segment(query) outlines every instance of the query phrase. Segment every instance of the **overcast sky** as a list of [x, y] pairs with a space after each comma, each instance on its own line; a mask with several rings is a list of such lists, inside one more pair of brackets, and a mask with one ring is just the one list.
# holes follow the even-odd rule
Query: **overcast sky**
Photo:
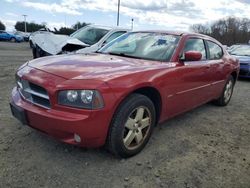
[[[210, 23], [215, 20], [228, 16], [245, 17], [250, 18], [250, 0], [168, 0], [121, 0], [120, 15], [120, 26], [125, 27], [131, 27], [131, 18], [134, 18], [134, 27], [136, 30], [141, 29], [157, 29], [180, 30], [188, 30], [190, 25], [198, 23]], [[49, 28], [65, 26], [71, 26], [78, 21], [103, 25], [116, 26], [117, 8], [117, 4], [118, 0], [45, 0], [38, 0], [34, 1], [30, 0], [1, 0], [0, 13], [0, 20], [7, 26], [7, 30], [13, 30], [16, 21], [23, 21], [23, 14], [28, 14], [27, 21], [29, 22], [33, 21], [37, 23], [46, 22]]]

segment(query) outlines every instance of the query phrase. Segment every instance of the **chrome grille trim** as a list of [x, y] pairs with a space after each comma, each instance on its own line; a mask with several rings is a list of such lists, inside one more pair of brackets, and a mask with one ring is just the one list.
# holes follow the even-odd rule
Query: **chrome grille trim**
[[49, 96], [44, 94], [39, 93], [30, 89], [31, 88], [27, 88], [25, 89], [24, 90], [24, 91], [33, 95], [35, 95], [45, 99], [48, 99], [49, 101]]
[[19, 92], [24, 99], [36, 105], [44, 108], [49, 109], [51, 108], [50, 100], [49, 96], [47, 92], [44, 88], [40, 86], [30, 82], [26, 80], [20, 79], [22, 78], [17, 78], [17, 87]]
[[23, 94], [20, 88], [18, 88], [19, 93], [20, 93], [23, 98], [31, 103], [44, 108], [46, 109], [50, 109], [51, 108], [40, 104], [33, 101], [29, 98], [26, 98]]

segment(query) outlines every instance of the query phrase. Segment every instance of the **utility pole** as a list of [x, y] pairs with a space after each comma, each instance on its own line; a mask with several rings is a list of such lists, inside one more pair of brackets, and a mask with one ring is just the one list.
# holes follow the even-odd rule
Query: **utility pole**
[[27, 15], [22, 15], [24, 18], [24, 22], [25, 30], [25, 34], [27, 32], [26, 21], [26, 19]]
[[117, 19], [117, 26], [119, 26], [119, 21], [120, 7], [120, 0], [118, 0], [118, 6]]
[[64, 16], [64, 24], [66, 28], [66, 13]]
[[133, 26], [134, 20], [132, 17], [131, 22], [131, 30], [133, 30]]

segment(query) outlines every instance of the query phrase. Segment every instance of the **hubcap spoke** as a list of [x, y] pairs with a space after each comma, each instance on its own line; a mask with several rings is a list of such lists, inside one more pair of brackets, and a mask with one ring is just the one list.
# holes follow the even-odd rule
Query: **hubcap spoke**
[[133, 130], [134, 128], [135, 120], [131, 118], [128, 118], [127, 123], [126, 121], [125, 128], [126, 126], [129, 130]]
[[124, 126], [125, 126], [123, 138], [123, 142], [125, 147], [129, 150], [133, 150], [139, 147], [143, 144], [145, 139], [146, 139], [149, 134], [152, 118], [151, 114], [148, 108], [144, 106], [140, 106], [136, 108], [130, 113], [130, 114]]
[[143, 119], [142, 119], [140, 123], [141, 123], [141, 127], [139, 128], [143, 129], [149, 126], [150, 124], [150, 118], [148, 117]]
[[141, 144], [140, 143], [143, 138], [143, 135], [141, 130], [139, 128], [138, 131], [135, 135], [135, 139], [137, 144]]
[[233, 85], [232, 81], [229, 81], [226, 86], [225, 92], [224, 93], [224, 97], [226, 102], [230, 99], [232, 92]]
[[135, 133], [131, 130], [130, 130], [127, 135], [124, 139], [124, 144], [128, 147], [134, 139], [135, 137]]
[[138, 109], [137, 110], [135, 120], [138, 121], [142, 120], [144, 113], [144, 108], [140, 108]]

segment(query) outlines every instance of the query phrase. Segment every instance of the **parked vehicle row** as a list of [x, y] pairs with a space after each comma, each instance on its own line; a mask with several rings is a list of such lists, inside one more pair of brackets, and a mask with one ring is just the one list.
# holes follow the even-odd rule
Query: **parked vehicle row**
[[21, 42], [24, 41], [24, 40], [23, 36], [9, 32], [1, 30], [0, 31], [0, 40], [5, 41], [17, 42]]
[[[24, 124], [28, 125], [63, 142], [84, 147], [97, 147], [106, 145], [110, 152], [121, 157], [130, 157], [140, 152], [148, 142], [155, 126], [159, 123], [167, 120], [179, 114], [211, 101], [218, 105], [223, 106], [227, 105], [230, 101], [239, 72], [239, 61], [228, 53], [219, 42], [212, 38], [204, 35], [179, 32], [151, 31], [139, 31], [126, 33], [108, 43], [95, 53], [82, 53], [66, 54], [35, 59], [26, 63], [19, 68], [16, 74], [16, 81], [17, 85], [12, 91], [10, 103], [12, 114]], [[98, 40], [86, 40], [81, 41], [89, 45], [94, 45]], [[80, 31], [73, 36], [82, 36]], [[104, 37], [105, 32], [101, 32]]]

